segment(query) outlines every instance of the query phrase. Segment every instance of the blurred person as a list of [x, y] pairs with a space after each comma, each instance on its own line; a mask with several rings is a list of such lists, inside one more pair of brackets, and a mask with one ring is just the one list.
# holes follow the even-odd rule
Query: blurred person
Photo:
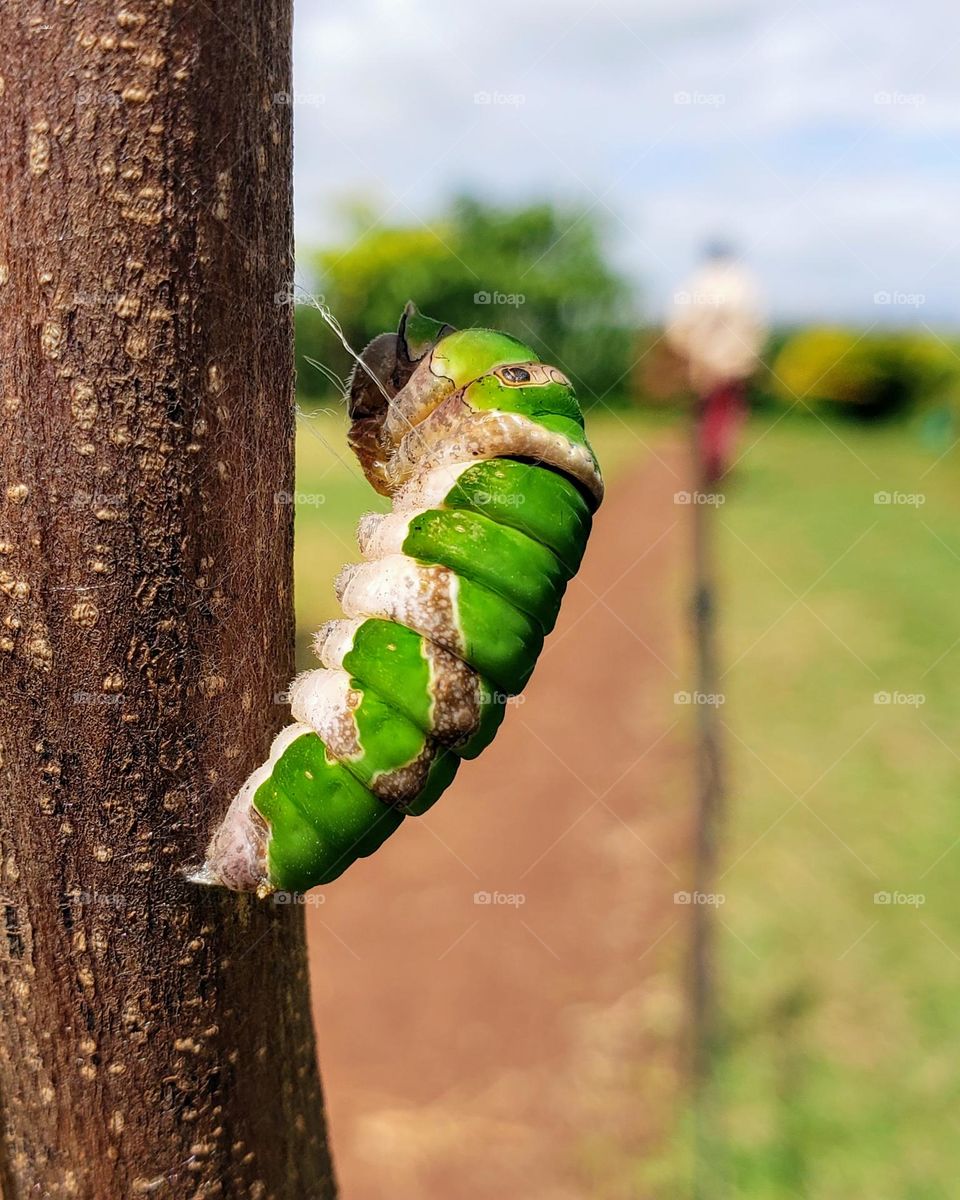
[[713, 487], [731, 467], [738, 435], [746, 414], [746, 393], [748, 382], [757, 369], [766, 334], [759, 289], [750, 271], [739, 261], [732, 247], [717, 241], [708, 246], [704, 262], [685, 286], [674, 294], [673, 307], [666, 324], [665, 337], [672, 351], [682, 359], [689, 384], [698, 397], [698, 453], [705, 482]]

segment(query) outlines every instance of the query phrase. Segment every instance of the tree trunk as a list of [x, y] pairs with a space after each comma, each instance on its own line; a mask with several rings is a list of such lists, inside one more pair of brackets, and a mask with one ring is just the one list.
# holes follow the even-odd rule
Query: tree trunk
[[9, 0], [0, 9], [0, 868], [0, 1192], [5, 1200], [39, 1196], [118, 1200], [143, 1196], [317, 1200], [334, 1195], [310, 1019], [302, 910], [187, 885], [181, 871], [199, 862], [209, 831], [285, 716], [276, 699], [292, 670], [291, 554], [292, 330], [286, 292], [291, 272], [290, 0], [130, 0]]

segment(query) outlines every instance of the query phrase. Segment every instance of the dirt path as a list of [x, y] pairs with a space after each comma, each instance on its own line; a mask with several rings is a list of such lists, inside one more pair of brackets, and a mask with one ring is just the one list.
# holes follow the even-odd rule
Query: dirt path
[[525, 698], [509, 714], [496, 743], [475, 763], [465, 765], [451, 791], [424, 821], [411, 820], [379, 854], [355, 867], [308, 910], [315, 1012], [336, 1157], [345, 1200], [514, 1200], [646, 1197], [636, 1166], [669, 1123], [677, 1092], [688, 910], [673, 900], [688, 884], [691, 785], [685, 759], [689, 710], [674, 704], [674, 692], [690, 687], [684, 646], [683, 565], [688, 511], [672, 499], [683, 485], [683, 458], [675, 444], [665, 445], [612, 487], [585, 561]]

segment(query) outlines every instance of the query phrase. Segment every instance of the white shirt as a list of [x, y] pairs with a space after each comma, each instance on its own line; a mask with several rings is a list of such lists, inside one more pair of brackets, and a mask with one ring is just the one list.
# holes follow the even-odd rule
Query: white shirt
[[666, 335], [669, 346], [686, 361], [691, 383], [701, 393], [724, 383], [746, 380], [756, 369], [766, 334], [759, 291], [750, 272], [733, 259], [716, 259], [701, 268], [682, 289], [674, 294], [672, 310], [667, 320]]

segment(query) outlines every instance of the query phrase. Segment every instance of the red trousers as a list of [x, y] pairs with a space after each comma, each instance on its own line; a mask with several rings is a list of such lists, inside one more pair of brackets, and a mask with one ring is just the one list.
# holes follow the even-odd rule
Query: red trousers
[[700, 414], [698, 441], [702, 467], [706, 481], [711, 484], [719, 481], [732, 466], [739, 433], [746, 414], [746, 385], [744, 381], [733, 381], [717, 386], [703, 398]]

